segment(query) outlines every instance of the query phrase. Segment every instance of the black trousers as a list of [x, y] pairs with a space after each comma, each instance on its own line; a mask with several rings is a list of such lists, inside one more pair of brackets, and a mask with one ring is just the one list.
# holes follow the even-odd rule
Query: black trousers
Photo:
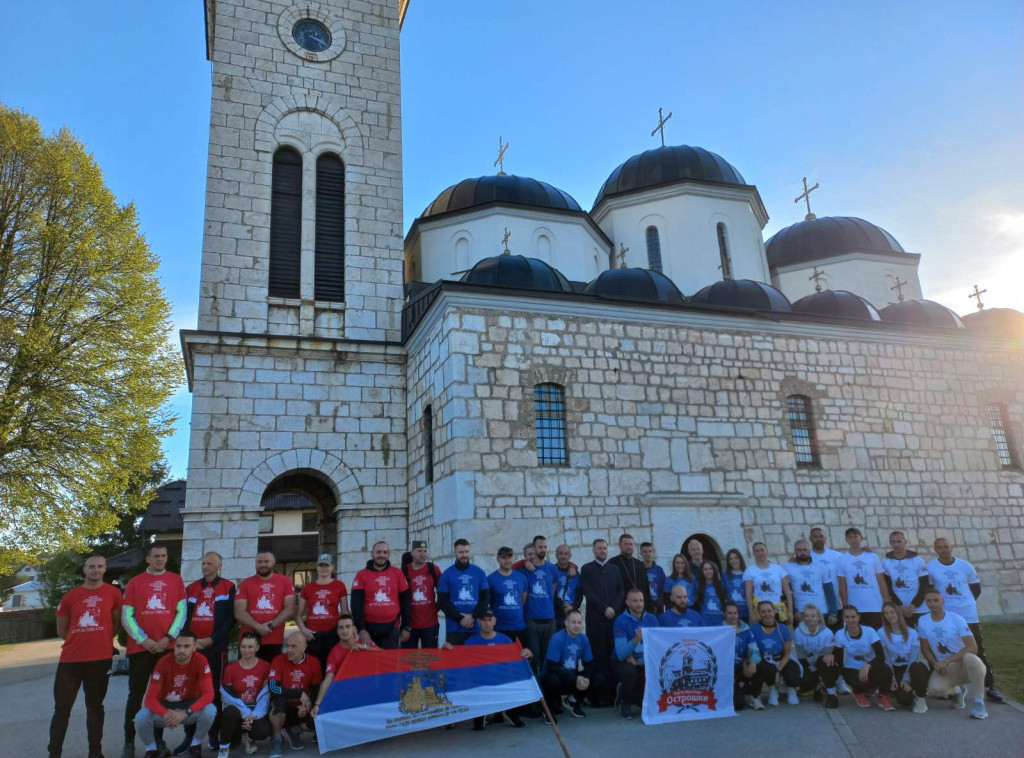
[[882, 694], [890, 694], [893, 673], [891, 669], [877, 657], [871, 664], [867, 681], [861, 682], [859, 675], [859, 671], [855, 669], [843, 668], [842, 673], [843, 679], [855, 694], [866, 694], [876, 689]]
[[[125, 740], [126, 744], [133, 744], [136, 736], [135, 717], [141, 707], [149, 683], [150, 677], [157, 662], [167, 652], [157, 655], [144, 650], [128, 656], [129, 666], [129, 689], [125, 712], [124, 729]], [[156, 728], [156, 735], [158, 740], [162, 739], [163, 728]]]
[[71, 712], [80, 688], [84, 689], [89, 758], [101, 758], [104, 720], [104, 701], [108, 687], [111, 658], [88, 662], [74, 662], [58, 663], [54, 681], [54, 710], [50, 726], [48, 753], [50, 758], [60, 758]]
[[771, 686], [776, 684], [777, 677], [780, 673], [785, 684], [789, 687], [798, 687], [801, 678], [799, 667], [796, 661], [790, 659], [780, 671], [775, 664], [765, 661], [758, 662], [754, 676], [751, 681], [751, 689], [754, 696], [759, 695], [764, 685]]
[[[926, 696], [928, 682], [931, 671], [927, 665], [919, 661], [915, 661], [909, 665], [911, 691], [907, 691], [898, 686], [892, 689], [895, 698], [900, 705], [908, 706], [912, 705], [914, 694], [922, 698]], [[891, 669], [897, 685], [901, 682], [908, 668], [907, 666], [895, 666]]]
[[265, 644], [261, 643], [260, 647], [257, 653], [257, 657], [270, 663], [272, 663], [273, 659], [283, 651], [283, 644], [279, 643], [275, 644]]
[[[243, 717], [237, 706], [229, 705], [222, 710], [219, 743], [222, 746], [229, 743], [236, 747], [243, 733], [242, 727]], [[263, 740], [271, 736], [271, 728], [268, 715], [254, 720], [248, 733], [253, 740]]]
[[325, 671], [327, 658], [332, 648], [337, 644], [339, 640], [336, 629], [314, 632], [314, 638], [307, 644], [307, 651], [315, 657], [319, 661], [322, 675]]
[[400, 629], [394, 622], [388, 623], [379, 623], [365, 622], [365, 628], [375, 644], [382, 649], [398, 649], [400, 641]]
[[591, 685], [587, 689], [579, 690], [576, 683], [576, 678], [582, 674], [580, 672], [571, 670], [559, 665], [552, 665], [550, 661], [541, 677], [541, 689], [550, 708], [557, 709], [563, 695], [574, 695], [579, 700], [586, 696], [587, 691], [598, 682], [595, 676], [588, 677]]
[[283, 727], [286, 729], [304, 724], [311, 729], [315, 729], [313, 717], [309, 714], [304, 717], [299, 717], [298, 712], [298, 705], [289, 703], [282, 697], [280, 698], [272, 698], [271, 703], [271, 713], [275, 715], [284, 713], [285, 717], [285, 721]]
[[613, 681], [612, 658], [614, 650], [614, 638], [613, 633], [614, 619], [608, 619], [604, 616], [587, 614], [586, 621], [586, 635], [591, 644], [594, 657], [593, 668], [595, 679], [599, 677], [602, 682], [601, 688], [592, 683], [589, 692], [590, 703], [611, 703], [613, 696], [611, 689]]
[[980, 623], [976, 622], [974, 623], [969, 623], [968, 626], [974, 637], [978, 648], [978, 655], [986, 666], [986, 673], [984, 683], [986, 688], [994, 686], [994, 674], [989, 660], [984, 649], [984, 642]]
[[439, 625], [435, 625], [431, 627], [421, 628], [413, 628], [410, 632], [410, 638], [405, 642], [401, 643], [401, 647], [407, 649], [414, 649], [418, 648], [431, 649], [436, 649], [439, 645]]
[[555, 623], [553, 619], [526, 619], [526, 632], [527, 644], [532, 654], [531, 664], [535, 673], [539, 672], [545, 658], [548, 645], [555, 631]]
[[617, 682], [622, 685], [622, 698], [626, 701], [636, 705], [642, 705], [645, 683], [645, 670], [643, 666], [636, 666], [625, 661], [616, 660], [612, 662], [613, 672]]
[[751, 694], [751, 680], [746, 677], [744, 673], [744, 666], [741, 662], [740, 664], [734, 664], [734, 685], [733, 694], [734, 710], [738, 711], [743, 709], [746, 704], [746, 697]]
[[813, 690], [819, 683], [827, 689], [834, 687], [839, 675], [839, 666], [833, 662], [832, 666], [827, 666], [823, 661], [823, 657], [819, 656], [814, 662], [814, 670], [811, 669], [809, 661], [800, 659], [804, 670], [800, 685], [801, 690]]

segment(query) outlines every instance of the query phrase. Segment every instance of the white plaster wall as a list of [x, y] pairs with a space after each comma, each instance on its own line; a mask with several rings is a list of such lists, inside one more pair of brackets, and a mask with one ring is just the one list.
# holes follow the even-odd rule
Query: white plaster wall
[[902, 260], [887, 256], [854, 253], [848, 255], [776, 269], [771, 282], [793, 302], [815, 292], [815, 284], [810, 278], [816, 266], [824, 275], [822, 289], [847, 290], [865, 298], [879, 309], [898, 301], [897, 292], [891, 289], [897, 276], [907, 284], [903, 289], [904, 300], [922, 299], [923, 295], [918, 274], [918, 258]]

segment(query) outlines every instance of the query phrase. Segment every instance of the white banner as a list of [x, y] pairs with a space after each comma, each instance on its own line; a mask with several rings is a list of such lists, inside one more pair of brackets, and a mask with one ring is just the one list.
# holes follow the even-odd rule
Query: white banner
[[734, 629], [728, 626], [702, 627], [644, 628], [643, 633], [644, 661], [646, 678], [642, 717], [645, 724], [654, 724], [734, 716], [733, 699], [734, 665]]

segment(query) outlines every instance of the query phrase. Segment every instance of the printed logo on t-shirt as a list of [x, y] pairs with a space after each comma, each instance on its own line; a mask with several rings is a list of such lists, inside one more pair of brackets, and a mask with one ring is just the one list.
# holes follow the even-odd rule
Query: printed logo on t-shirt
[[472, 577], [464, 575], [459, 577], [462, 586], [459, 589], [457, 597], [459, 601], [472, 602], [476, 600], [471, 585], [472, 581]]
[[99, 627], [99, 623], [95, 616], [88, 609], [79, 617], [77, 625], [80, 628], [86, 629]]
[[385, 575], [375, 577], [377, 588], [373, 597], [372, 605], [386, 604], [385, 605], [391, 604], [391, 596], [389, 592], [390, 582], [390, 578]]
[[502, 599], [501, 608], [518, 608], [519, 604], [516, 593], [516, 582], [509, 580], [502, 581], [502, 586], [505, 590]]
[[272, 582], [264, 582], [259, 585], [260, 597], [257, 599], [256, 608], [260, 610], [271, 611], [276, 610], [274, 603], [276, 593], [274, 592], [275, 586]]
[[194, 618], [213, 618], [213, 612], [208, 602], [204, 600], [198, 604], [194, 614]]
[[565, 647], [563, 655], [564, 667], [571, 669], [575, 668], [577, 664], [577, 660], [579, 652], [579, 647], [578, 643], [568, 643]]
[[760, 587], [760, 591], [763, 593], [769, 593], [772, 591], [772, 587], [770, 581], [766, 580], [762, 580]]
[[431, 601], [427, 596], [426, 592], [427, 586], [427, 577], [420, 575], [412, 578], [412, 602], [415, 604], [427, 604]]
[[[545, 583], [542, 578], [538, 578], [534, 583], [531, 589], [531, 594], [536, 597], [546, 597], [547, 593]], [[466, 599], [472, 599], [471, 597]]]
[[176, 674], [173, 679], [172, 690], [166, 695], [165, 700], [169, 702], [177, 702], [183, 699], [185, 689], [188, 678], [188, 674]]
[[75, 627], [74, 632], [91, 631], [100, 628], [101, 625], [99, 620], [100, 606], [102, 602], [102, 597], [95, 595], [90, 595], [81, 602], [86, 608], [78, 618]]

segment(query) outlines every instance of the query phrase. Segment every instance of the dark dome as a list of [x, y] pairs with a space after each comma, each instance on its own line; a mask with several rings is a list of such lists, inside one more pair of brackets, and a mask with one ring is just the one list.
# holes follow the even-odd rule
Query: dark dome
[[881, 320], [879, 312], [869, 301], [860, 296], [845, 290], [824, 290], [804, 297], [792, 304], [793, 311], [799, 313], [828, 316], [841, 318], [877, 321]]
[[541, 260], [518, 255], [504, 254], [482, 259], [460, 279], [465, 283], [559, 292], [571, 292], [572, 288], [567, 279], [556, 269]]
[[671, 279], [660, 272], [639, 268], [605, 270], [582, 290], [586, 293], [637, 299], [676, 302], [684, 302], [685, 298]]
[[606, 197], [637, 191], [682, 180], [690, 180], [740, 185], [746, 184], [739, 172], [721, 156], [699, 147], [680, 145], [661, 147], [635, 155], [620, 165], [611, 173], [598, 194], [594, 204], [595, 209]]
[[964, 316], [962, 322], [965, 328], [976, 331], [996, 336], [1003, 336], [1024, 337], [1024, 313], [1009, 308], [994, 308], [976, 311]]
[[490, 175], [464, 180], [445, 189], [421, 214], [422, 218], [458, 211], [462, 211], [494, 203], [577, 212], [582, 212], [581, 207], [569, 194], [546, 183], [531, 178], [511, 175]]
[[778, 290], [767, 284], [751, 280], [723, 280], [702, 289], [690, 298], [689, 302], [766, 311], [791, 312], [792, 306], [786, 297]]
[[958, 315], [950, 309], [936, 302], [927, 300], [912, 300], [896, 303], [888, 306], [880, 311], [882, 321], [891, 323], [949, 328], [965, 328]]
[[766, 254], [769, 265], [773, 267], [837, 256], [852, 252], [865, 252], [892, 255], [906, 254], [904, 250], [892, 235], [883, 229], [863, 219], [852, 217], [822, 217], [797, 223], [783, 229], [771, 237], [766, 244]]

